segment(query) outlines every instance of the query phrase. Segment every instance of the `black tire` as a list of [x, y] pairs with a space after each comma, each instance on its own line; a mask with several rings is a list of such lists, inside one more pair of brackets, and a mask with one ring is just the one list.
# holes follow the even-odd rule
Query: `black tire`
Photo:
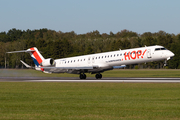
[[99, 79], [103, 78], [102, 77], [102, 74], [99, 74]]
[[86, 74], [83, 74], [83, 79], [86, 79]]
[[81, 73], [79, 77], [81, 79], [83, 79], [83, 75]]
[[95, 77], [97, 79], [101, 79], [102, 78], [102, 74], [98, 73], [100, 74], [96, 74]]
[[82, 79], [86, 79], [86, 74], [80, 74], [79, 78]]
[[99, 74], [96, 74], [95, 77], [97, 79], [99, 79]]

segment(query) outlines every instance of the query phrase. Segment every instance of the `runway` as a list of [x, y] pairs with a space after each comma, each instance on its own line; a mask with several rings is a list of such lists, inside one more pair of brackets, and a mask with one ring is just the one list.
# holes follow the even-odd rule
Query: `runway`
[[0, 82], [101, 82], [118, 83], [180, 83], [180, 78], [111, 78], [113, 77], [109, 78], [96, 79], [94, 78], [81, 79], [74, 77], [69, 77], [71, 78], [65, 77], [47, 77], [49, 78], [45, 77], [0, 77]]
[[119, 83], [180, 83], [180, 80], [31, 80], [28, 82], [105, 82], [116, 83], [114, 82]]

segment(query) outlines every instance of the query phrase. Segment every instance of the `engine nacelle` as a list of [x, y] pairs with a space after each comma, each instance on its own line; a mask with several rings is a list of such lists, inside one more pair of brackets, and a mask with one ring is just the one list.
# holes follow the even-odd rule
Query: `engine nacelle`
[[56, 64], [55, 63], [54, 59], [50, 58], [44, 60], [43, 61], [40, 65], [44, 67], [52, 66]]

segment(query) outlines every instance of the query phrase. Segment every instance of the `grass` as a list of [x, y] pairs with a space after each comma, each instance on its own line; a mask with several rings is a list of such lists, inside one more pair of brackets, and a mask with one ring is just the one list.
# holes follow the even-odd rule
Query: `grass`
[[[178, 69], [145, 69], [136, 70], [120, 69], [121, 70], [116, 69], [114, 70], [107, 71], [103, 73], [102, 72], [103, 77], [180, 77], [180, 70]], [[26, 77], [32, 76], [39, 77], [79, 77], [79, 75], [73, 74], [59, 73], [61, 74], [46, 74], [39, 71], [28, 69], [0, 69], [0, 77], [17, 77], [21, 76]], [[93, 75], [87, 73], [87, 77], [95, 77], [95, 74], [91, 74]]]
[[164, 78], [169, 77], [180, 77], [180, 70], [176, 69], [147, 69], [133, 70], [135, 69], [129, 70], [121, 70], [123, 69], [119, 70], [108, 71], [103, 74], [104, 77], [166, 77]]
[[[122, 119], [129, 120], [140, 119], [138, 120], [151, 119], [165, 120], [174, 119], [180, 119], [180, 83], [71, 83], [49, 82], [0, 82], [0, 119], [25, 119], [23, 120], [31, 119], [42, 120], [55, 119], [53, 120], [59, 119], [86, 120], [103, 120], [107, 120], [111, 119], [116, 120]], [[116, 70], [104, 72], [103, 75], [105, 77], [180, 77], [179, 70]], [[0, 77], [17, 77], [21, 76], [24, 77], [28, 76], [45, 77], [78, 77], [77, 75], [69, 74], [46, 74], [38, 71], [32, 70], [26, 70], [0, 69]], [[87, 74], [88, 77], [94, 77], [94, 75]]]
[[136, 119], [160, 119], [158, 120], [180, 119], [180, 84], [176, 83], [111, 83], [59, 83], [51, 82], [53, 83], [45, 82], [0, 82], [0, 119], [36, 119], [40, 120], [55, 119], [66, 119], [79, 120], [83, 119], [90, 120], [100, 120], [107, 120], [111, 119], [116, 120], [123, 119], [127, 120]]

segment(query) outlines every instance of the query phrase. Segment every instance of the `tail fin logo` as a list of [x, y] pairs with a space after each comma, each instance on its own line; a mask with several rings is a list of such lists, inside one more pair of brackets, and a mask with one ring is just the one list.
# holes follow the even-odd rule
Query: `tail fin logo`
[[37, 52], [37, 50], [34, 49], [36, 48], [30, 48], [31, 50], [36, 50], [34, 51], [30, 52], [32, 53], [32, 56], [31, 56], [34, 62], [37, 66], [41, 64], [39, 63], [42, 63], [42, 59], [41, 58]]
[[[36, 66], [40, 66], [40, 65], [44, 59], [42, 55], [41, 55], [37, 49], [38, 48], [32, 47], [34, 48], [30, 48], [30, 50], [34, 50], [30, 52], [32, 58], [34, 63], [35, 63]], [[45, 69], [41, 68], [42, 71], [45, 71], [43, 70]]]

